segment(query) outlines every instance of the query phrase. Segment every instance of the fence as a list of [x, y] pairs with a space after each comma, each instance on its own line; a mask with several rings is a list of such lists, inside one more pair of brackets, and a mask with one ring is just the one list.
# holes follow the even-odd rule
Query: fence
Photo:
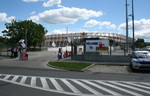
[[[100, 52], [96, 52], [97, 54], [102, 55], [119, 55], [120, 57], [120, 55], [123, 56], [129, 55], [132, 54], [132, 44], [127, 44], [129, 45], [128, 52], [126, 49], [126, 44], [122, 44], [118, 45], [117, 46], [115, 45], [109, 46], [109, 50], [108, 51]], [[81, 55], [85, 53], [84, 52], [91, 54], [93, 53], [89, 52], [86, 52], [86, 51], [83, 45], [76, 45], [77, 49], [77, 55]]]
[[[76, 43], [72, 45], [72, 59], [75, 60], [83, 60], [90, 61], [105, 62], [128, 62], [130, 61], [130, 57], [132, 53], [132, 44], [112, 44], [114, 45], [109, 46], [109, 50], [108, 51], [94, 52], [86, 52], [85, 43], [79, 44]], [[127, 45], [128, 45], [128, 50], [125, 49], [127, 49], [126, 46]]]

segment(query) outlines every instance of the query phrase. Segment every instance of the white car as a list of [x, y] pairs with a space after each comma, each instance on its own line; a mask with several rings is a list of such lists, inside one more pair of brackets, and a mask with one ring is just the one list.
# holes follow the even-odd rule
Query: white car
[[146, 50], [150, 51], [150, 46], [146, 46]]
[[132, 70], [150, 70], [150, 52], [148, 51], [134, 51], [132, 55], [132, 58], [130, 63]]

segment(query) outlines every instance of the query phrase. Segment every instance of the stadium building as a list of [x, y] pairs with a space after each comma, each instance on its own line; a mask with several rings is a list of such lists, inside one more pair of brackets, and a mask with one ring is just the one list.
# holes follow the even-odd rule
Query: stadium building
[[[83, 32], [81, 33], [74, 33], [58, 34], [46, 35], [46, 40], [42, 43], [42, 47], [54, 47], [52, 46], [59, 47], [63, 47], [69, 45], [70, 45], [74, 42], [76, 42], [81, 43], [84, 37], [85, 38], [101, 38], [102, 40], [106, 39], [108, 40], [112, 40], [116, 43], [122, 44], [126, 43], [126, 36], [119, 34], [112, 33], [96, 32], [89, 32], [85, 33], [87, 32]], [[129, 43], [132, 43], [132, 38], [129, 37], [128, 40]]]

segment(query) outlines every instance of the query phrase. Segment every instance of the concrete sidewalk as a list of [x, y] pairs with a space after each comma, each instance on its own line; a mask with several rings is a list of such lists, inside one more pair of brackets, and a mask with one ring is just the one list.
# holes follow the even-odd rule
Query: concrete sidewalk
[[10, 56], [6, 56], [0, 55], [0, 60], [9, 59], [10, 59]]
[[[23, 60], [23, 61], [18, 59], [18, 58], [11, 59], [10, 57], [4, 56], [0, 56], [0, 66], [18, 67], [28, 68], [32, 68], [47, 69], [54, 69], [58, 70], [60, 69], [48, 67], [47, 64], [50, 61], [57, 61], [57, 57], [56, 54], [53, 53], [48, 51], [44, 51], [46, 52], [33, 52], [29, 53], [29, 60]], [[91, 63], [94, 65], [84, 69], [85, 72], [91, 72], [108, 73], [117, 73], [126, 74], [131, 73], [131, 70], [129, 66], [129, 63], [117, 62], [93, 62], [83, 61], [71, 60], [71, 57], [67, 58], [64, 58], [59, 61], [66, 62], [80, 62]]]
[[88, 72], [95, 72], [98, 73], [96, 72], [101, 73], [112, 73], [123, 74], [127, 74], [132, 73], [132, 71], [129, 65], [131, 64], [127, 62], [93, 62], [83, 61], [71, 60], [70, 56], [69, 58], [65, 58], [60, 60], [60, 61], [65, 62], [79, 62], [92, 63], [92, 66], [89, 67], [84, 69], [83, 71]]
[[40, 69], [53, 69], [55, 68], [51, 68], [47, 66], [48, 62], [54, 60], [58, 59], [57, 58], [55, 55], [51, 55], [53, 54], [47, 51], [42, 51], [44, 52], [29, 52], [29, 60], [19, 60], [19, 57], [15, 58], [12, 58], [12, 59], [9, 57], [1, 56], [0, 62], [0, 66], [13, 67], [29, 68]]

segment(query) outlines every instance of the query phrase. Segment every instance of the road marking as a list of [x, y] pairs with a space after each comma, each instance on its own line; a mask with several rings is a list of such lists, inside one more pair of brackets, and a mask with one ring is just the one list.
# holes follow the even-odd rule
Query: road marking
[[86, 85], [81, 82], [80, 82], [77, 80], [71, 80], [74, 82], [88, 90], [96, 95], [103, 95], [103, 94], [93, 89]]
[[26, 76], [23, 76], [20, 82], [22, 84], [24, 84], [27, 78]]
[[31, 80], [31, 86], [36, 86], [36, 77], [32, 77]]
[[136, 96], [142, 96], [144, 95], [140, 94], [134, 92], [120, 87], [110, 84], [100, 81], [95, 81], [101, 84], [107, 85], [108, 86], [122, 91], [133, 95]]
[[53, 84], [57, 90], [61, 91], [65, 91], [63, 89], [59, 84], [54, 78], [49, 78], [49, 79]]
[[108, 81], [111, 83], [115, 84], [129, 88], [139, 91], [144, 92], [150, 94], [150, 91], [142, 90], [144, 89], [134, 87], [127, 85], [119, 83], [117, 83], [113, 81]]
[[[46, 91], [53, 92], [70, 95], [81, 96], [126, 96], [130, 95], [137, 96], [142, 96], [145, 94], [150, 94], [150, 87], [148, 87], [150, 84], [150, 82], [138, 82], [122, 81], [118, 81], [100, 80], [80, 79], [62, 78], [45, 77], [33, 76], [16, 75], [4, 74], [0, 74], [0, 80], [6, 82], [23, 86], [37, 89]], [[51, 89], [49, 85], [52, 85], [56, 88]], [[86, 92], [82, 90], [83, 88], [87, 90]], [[39, 80], [41, 81], [41, 83], [36, 81]], [[36, 86], [39, 84], [41, 84], [41, 86]], [[30, 84], [27, 84], [27, 82], [30, 82]], [[51, 81], [51, 83], [49, 82], [47, 81]], [[20, 80], [18, 79], [19, 77], [20, 79]], [[76, 84], [75, 86], [73, 85]], [[67, 89], [65, 88], [68, 87]], [[65, 87], [64, 85], [65, 83]], [[60, 81], [62, 82], [59, 82]], [[121, 87], [122, 86], [124, 87]], [[99, 90], [101, 91], [98, 91]], [[102, 92], [103, 91], [105, 92]]]
[[90, 82], [87, 80], [81, 80], [84, 82], [98, 88], [109, 93], [113, 95], [122, 96], [122, 95], [118, 93], [104, 87], [98, 85], [94, 83]]
[[133, 83], [129, 82], [123, 82], [126, 84], [134, 85], [135, 86], [147, 89], [150, 89], [150, 87], [145, 86]]
[[4, 78], [4, 80], [6, 80], [12, 75], [6, 75]]
[[12, 80], [10, 81], [15, 82], [18, 78], [20, 76], [14, 76]]
[[50, 89], [46, 80], [46, 78], [40, 78], [43, 88], [48, 89]]
[[65, 79], [61, 79], [61, 81], [62, 81], [75, 93], [82, 93], [80, 91], [69, 82]]

